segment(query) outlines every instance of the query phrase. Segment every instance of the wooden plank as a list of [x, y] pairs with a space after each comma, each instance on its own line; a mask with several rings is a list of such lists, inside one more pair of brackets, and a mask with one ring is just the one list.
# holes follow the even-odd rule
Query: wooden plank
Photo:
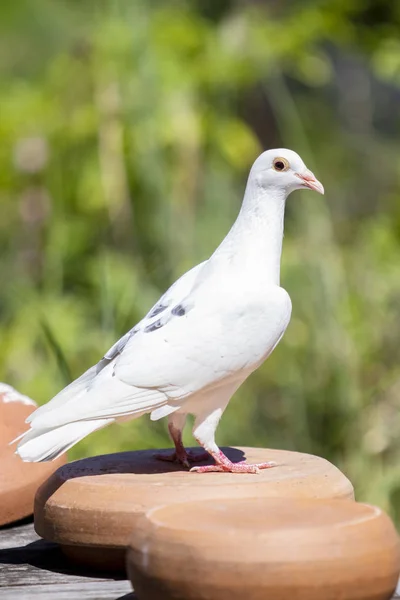
[[87, 600], [91, 599], [96, 600], [137, 600], [135, 594], [131, 592], [131, 587], [128, 581], [113, 582], [109, 581], [93, 582], [89, 581], [84, 583], [68, 583], [44, 585], [36, 585], [32, 587], [20, 586], [15, 586], [4, 590], [0, 588], [0, 594], [1, 600], [28, 600], [32, 599], [49, 600]]
[[116, 600], [121, 597], [131, 600], [136, 597], [131, 593], [131, 586], [129, 582], [112, 574], [91, 573], [86, 569], [75, 567], [67, 562], [57, 545], [41, 540], [34, 531], [33, 523], [26, 523], [12, 528], [1, 528], [0, 533], [0, 596], [2, 600], [23, 599], [38, 597], [45, 599], [56, 599], [81, 600], [93, 598]]

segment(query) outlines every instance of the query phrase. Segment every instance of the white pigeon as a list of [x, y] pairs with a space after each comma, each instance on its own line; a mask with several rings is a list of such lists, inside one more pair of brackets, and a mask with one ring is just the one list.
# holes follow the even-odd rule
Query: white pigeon
[[214, 471], [255, 473], [274, 463], [249, 464], [245, 462], [233, 463], [224, 455], [215, 442], [215, 430], [231, 397], [248, 376], [269, 356], [284, 334], [291, 316], [291, 301], [289, 295], [280, 285], [280, 264], [283, 236], [285, 202], [289, 194], [296, 189], [308, 188], [324, 194], [323, 186], [307, 168], [298, 154], [287, 149], [276, 149], [263, 152], [252, 165], [239, 215], [228, 234], [210, 258], [190, 270], [177, 280], [139, 323], [114, 344], [101, 360], [59, 393], [48, 403], [29, 416], [30, 429], [21, 436], [16, 452], [25, 461], [45, 461], [54, 459], [90, 433], [116, 421], [125, 421], [150, 412], [152, 421], [168, 416], [169, 431], [175, 446], [175, 453], [160, 458], [178, 461], [186, 466], [205, 457], [185, 451], [182, 442], [182, 432], [187, 414], [196, 416], [192, 435], [214, 460], [216, 464], [193, 467], [192, 471], [203, 472]]

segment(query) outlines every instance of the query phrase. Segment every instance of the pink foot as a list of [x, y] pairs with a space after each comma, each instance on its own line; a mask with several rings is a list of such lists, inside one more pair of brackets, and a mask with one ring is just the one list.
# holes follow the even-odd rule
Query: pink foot
[[218, 451], [220, 452], [212, 455], [216, 462], [216, 464], [196, 467], [191, 468], [191, 472], [205, 473], [208, 472], [218, 472], [241, 473], [251, 473], [255, 474], [260, 472], [260, 470], [271, 468], [278, 464], [274, 462], [267, 462], [255, 464], [249, 464], [244, 461], [233, 463], [224, 455], [222, 451]]
[[198, 453], [182, 448], [179, 452], [175, 451], [171, 453], [158, 453], [154, 454], [154, 458], [164, 461], [170, 462], [174, 462], [179, 463], [186, 467], [190, 469], [190, 463], [202, 462], [207, 460], [211, 457], [208, 452], [204, 452]]
[[277, 466], [277, 463], [271, 462], [266, 462], [264, 463], [253, 464], [241, 463], [231, 463], [231, 466], [223, 465], [209, 465], [203, 466], [193, 467], [189, 470], [192, 472], [204, 473], [209, 472], [219, 472], [242, 473], [250, 473], [257, 474], [261, 470]]

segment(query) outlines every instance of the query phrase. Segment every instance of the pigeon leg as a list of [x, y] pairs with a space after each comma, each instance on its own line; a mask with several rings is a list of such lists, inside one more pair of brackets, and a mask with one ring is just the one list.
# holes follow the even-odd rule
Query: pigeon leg
[[175, 446], [175, 451], [171, 453], [158, 453], [153, 456], [159, 460], [171, 462], [177, 462], [190, 469], [190, 462], [201, 462], [210, 458], [208, 452], [196, 453], [186, 450], [182, 442], [182, 433], [186, 419], [186, 414], [181, 413], [175, 414], [169, 416], [168, 423], [168, 427], [171, 438]]
[[193, 433], [197, 442], [206, 449], [209, 454], [216, 460], [214, 465], [199, 466], [191, 468], [191, 472], [203, 473], [208, 472], [250, 473], [259, 473], [260, 470], [270, 468], [277, 465], [273, 462], [267, 462], [255, 464], [249, 464], [244, 461], [234, 463], [220, 450], [215, 442], [215, 431], [224, 410], [219, 408], [203, 419], [196, 419], [195, 425]]

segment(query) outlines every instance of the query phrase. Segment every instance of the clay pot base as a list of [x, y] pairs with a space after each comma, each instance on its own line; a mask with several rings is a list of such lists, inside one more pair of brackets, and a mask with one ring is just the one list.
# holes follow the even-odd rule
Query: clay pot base
[[151, 510], [138, 522], [127, 552], [127, 570], [139, 600], [241, 600], [322, 600], [389, 600], [395, 590], [400, 567], [400, 552], [398, 536], [389, 518], [377, 508], [349, 501], [301, 499], [255, 498], [236, 498], [165, 506]]
[[6, 525], [24, 518], [33, 513], [34, 498], [37, 488], [50, 476], [52, 472], [65, 462], [65, 458], [61, 458], [52, 463], [24, 463], [19, 456], [15, 456], [15, 445], [10, 447], [9, 443], [28, 428], [24, 420], [38, 407], [33, 401], [5, 384], [0, 383], [0, 463], [1, 467], [0, 482], [0, 526]]
[[[44, 539], [61, 544], [68, 557], [95, 568], [105, 568], [124, 569], [124, 551], [135, 529], [138, 518], [150, 509], [163, 504], [197, 500], [254, 497], [265, 499], [273, 497], [292, 498], [354, 499], [353, 487], [347, 478], [329, 462], [316, 456], [286, 451], [255, 448], [224, 448], [223, 450], [232, 461], [237, 462], [244, 459], [253, 463], [275, 461], [278, 466], [253, 474], [207, 473], [203, 474], [191, 473], [178, 465], [154, 459], [154, 451], [140, 451], [101, 456], [76, 461], [58, 469], [38, 491], [35, 502], [35, 529]], [[193, 452], [201, 452], [200, 448], [193, 448]]]

